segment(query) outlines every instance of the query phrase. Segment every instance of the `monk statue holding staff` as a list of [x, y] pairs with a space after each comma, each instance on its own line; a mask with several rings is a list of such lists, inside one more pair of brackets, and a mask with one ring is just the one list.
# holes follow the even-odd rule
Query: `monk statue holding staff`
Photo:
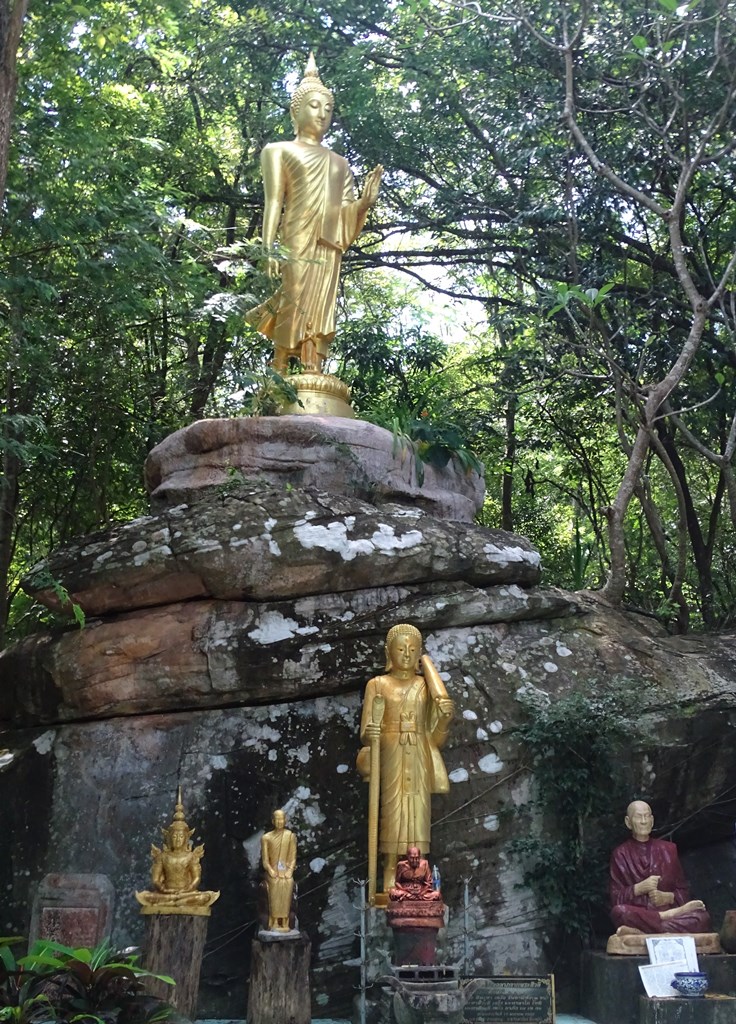
[[[418, 628], [400, 623], [389, 630], [386, 641], [386, 673], [373, 678], [367, 684], [363, 705], [360, 738], [363, 745], [358, 757], [358, 771], [369, 782], [374, 796], [378, 790], [377, 848], [383, 859], [383, 890], [386, 895], [394, 885], [397, 861], [412, 846], [426, 852], [430, 849], [431, 814], [431, 794], [449, 791], [449, 779], [440, 752], [445, 742], [454, 712], [454, 705], [431, 659], [422, 653], [422, 638]], [[371, 832], [369, 819], [369, 876], [371, 861]], [[377, 760], [379, 765], [377, 778], [372, 774]]]

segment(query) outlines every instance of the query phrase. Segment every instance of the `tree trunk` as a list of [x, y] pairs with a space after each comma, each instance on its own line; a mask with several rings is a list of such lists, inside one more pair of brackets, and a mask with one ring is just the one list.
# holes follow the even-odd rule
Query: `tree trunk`
[[297, 939], [271, 942], [254, 939], [252, 946], [251, 971], [247, 1011], [247, 1024], [311, 1024], [311, 1003], [309, 974], [311, 943], [304, 935]]
[[17, 52], [20, 40], [23, 21], [27, 10], [28, 0], [0, 0], [0, 206], [4, 197], [7, 174], [10, 133], [17, 86]]
[[146, 953], [145, 958], [146, 969], [156, 974], [168, 975], [174, 979], [175, 986], [153, 979], [146, 979], [145, 986], [148, 993], [165, 1000], [175, 1007], [181, 1015], [193, 1021], [196, 1017], [201, 965], [209, 920], [208, 916], [181, 914], [150, 914], [147, 919]]
[[515, 431], [515, 419], [518, 400], [516, 395], [510, 395], [506, 409], [506, 448], [503, 463], [502, 486], [502, 514], [501, 525], [502, 529], [513, 532], [513, 511], [512, 507], [513, 489], [513, 474], [517, 441]]
[[657, 426], [659, 439], [668, 457], [681, 488], [685, 521], [698, 577], [698, 588], [700, 596], [701, 612], [704, 625], [711, 628], [714, 624], [712, 561], [716, 526], [720, 513], [724, 488], [724, 476], [720, 474], [712, 509], [708, 532], [704, 537], [688, 483], [686, 470], [676, 446], [673, 434], [660, 422]]
[[[21, 469], [20, 459], [13, 451], [5, 449], [2, 459], [2, 475], [0, 479], [0, 650], [4, 644], [10, 605], [10, 569], [12, 561], [14, 546], [16, 513], [19, 499], [19, 480]], [[5, 439], [11, 441], [6, 430]]]

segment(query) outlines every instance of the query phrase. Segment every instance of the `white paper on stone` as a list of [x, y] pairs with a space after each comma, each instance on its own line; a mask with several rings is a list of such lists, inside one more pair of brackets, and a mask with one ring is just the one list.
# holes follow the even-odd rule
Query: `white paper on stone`
[[682, 969], [689, 972], [699, 972], [699, 967], [694, 937], [687, 935], [670, 935], [663, 936], [652, 936], [645, 938], [651, 964], [670, 964], [684, 960], [687, 965]]
[[689, 970], [686, 960], [658, 963], [652, 963], [638, 967], [639, 971], [648, 998], [675, 998], [680, 994], [672, 988], [675, 972], [685, 971]]

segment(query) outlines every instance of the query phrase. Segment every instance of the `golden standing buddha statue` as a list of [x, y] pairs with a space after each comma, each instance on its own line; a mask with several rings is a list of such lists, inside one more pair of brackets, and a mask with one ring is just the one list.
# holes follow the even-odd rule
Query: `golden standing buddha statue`
[[323, 85], [312, 53], [303, 78], [293, 94], [289, 111], [295, 131], [295, 140], [266, 144], [261, 154], [265, 201], [262, 239], [265, 251], [272, 251], [276, 238], [287, 252], [285, 261], [267, 256], [267, 272], [270, 278], [281, 278], [280, 288], [264, 303], [250, 310], [245, 318], [259, 331], [274, 342], [274, 369], [284, 373], [291, 357], [299, 358], [306, 373], [319, 375], [335, 331], [335, 310], [342, 255], [362, 230], [369, 209], [375, 204], [383, 169], [379, 164], [369, 173], [361, 195], [356, 201], [353, 176], [346, 159], [321, 144], [331, 122], [334, 101], [332, 92]]
[[[374, 792], [378, 786], [377, 850], [383, 856], [383, 890], [386, 895], [394, 885], [397, 860], [405, 855], [408, 847], [417, 847], [424, 852], [430, 851], [431, 813], [431, 794], [449, 791], [449, 780], [440, 751], [446, 740], [454, 711], [454, 705], [431, 659], [421, 655], [422, 637], [418, 629], [408, 624], [399, 624], [389, 630], [386, 640], [386, 673], [367, 682], [363, 705], [360, 737], [363, 747], [358, 756], [358, 770]], [[369, 821], [369, 876], [371, 872], [371, 825]], [[372, 773], [378, 761], [378, 778]], [[376, 895], [374, 878], [371, 896]]]
[[194, 830], [189, 828], [185, 819], [180, 786], [171, 826], [162, 829], [164, 840], [162, 849], [152, 844], [151, 851], [153, 864], [151, 873], [154, 891], [135, 892], [136, 899], [142, 906], [142, 914], [188, 914], [198, 916], [210, 916], [210, 906], [221, 896], [219, 891], [198, 891], [201, 880], [201, 860], [204, 853], [204, 844], [193, 848], [191, 840]]
[[296, 864], [297, 850], [296, 838], [293, 832], [286, 828], [286, 816], [283, 810], [279, 809], [273, 812], [272, 821], [274, 828], [263, 836], [261, 843], [261, 857], [268, 899], [268, 931], [286, 932], [290, 931], [290, 916], [294, 883], [293, 876]]

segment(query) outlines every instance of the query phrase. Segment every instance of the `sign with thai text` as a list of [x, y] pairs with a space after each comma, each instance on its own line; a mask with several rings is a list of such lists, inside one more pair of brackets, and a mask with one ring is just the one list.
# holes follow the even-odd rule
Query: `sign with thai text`
[[464, 987], [472, 989], [465, 1004], [463, 1020], [475, 1024], [555, 1024], [554, 976], [544, 977], [496, 977], [473, 979], [464, 983]]

